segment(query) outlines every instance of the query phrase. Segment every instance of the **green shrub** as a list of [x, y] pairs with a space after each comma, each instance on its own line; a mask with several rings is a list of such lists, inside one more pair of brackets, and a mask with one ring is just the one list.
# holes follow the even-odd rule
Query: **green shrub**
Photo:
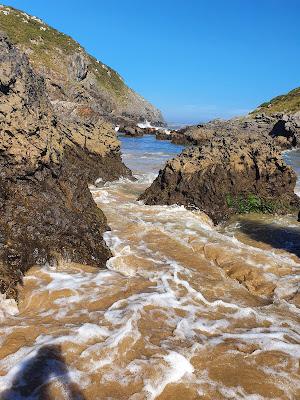
[[249, 194], [248, 196], [240, 195], [234, 197], [230, 194], [226, 194], [226, 203], [229, 208], [233, 208], [236, 212], [241, 214], [250, 213], [274, 213], [276, 208], [275, 204], [272, 201], [261, 198], [254, 194]]

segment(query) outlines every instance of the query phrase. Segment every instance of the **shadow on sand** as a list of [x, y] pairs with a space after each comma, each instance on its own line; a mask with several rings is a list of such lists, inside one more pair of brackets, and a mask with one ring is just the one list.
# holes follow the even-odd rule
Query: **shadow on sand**
[[[0, 400], [30, 399], [47, 400], [56, 400], [60, 399], [73, 400], [84, 400], [85, 398], [77, 385], [71, 381], [65, 361], [62, 355], [60, 346], [54, 345], [41, 347], [35, 356], [26, 362], [22, 366], [21, 370], [17, 373], [12, 383], [11, 387], [4, 392], [0, 394]], [[54, 393], [52, 384], [56, 383]], [[50, 390], [50, 384], [52, 387]]]
[[274, 248], [281, 249], [294, 254], [300, 258], [300, 222], [298, 227], [282, 227], [276, 224], [266, 224], [262, 222], [254, 221], [246, 220], [248, 221], [242, 221], [240, 225], [240, 230], [251, 238], [257, 241], [263, 242], [270, 245]]

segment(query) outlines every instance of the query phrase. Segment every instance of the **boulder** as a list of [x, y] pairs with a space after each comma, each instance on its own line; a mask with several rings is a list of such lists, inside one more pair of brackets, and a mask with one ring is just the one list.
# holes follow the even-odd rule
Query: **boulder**
[[286, 165], [281, 156], [279, 149], [271, 142], [255, 140], [251, 137], [233, 140], [229, 138], [217, 139], [201, 146], [193, 146], [184, 150], [181, 154], [169, 161], [149, 188], [141, 195], [139, 199], [150, 205], [157, 204], [176, 204], [183, 205], [189, 208], [197, 208], [204, 212], [216, 223], [226, 220], [232, 213], [254, 212], [277, 213], [285, 213], [297, 210], [300, 204], [299, 199], [294, 193], [294, 189], [296, 182], [296, 176], [292, 169]]
[[135, 137], [142, 137], [144, 134], [144, 130], [141, 128], [137, 126], [120, 126], [118, 133], [123, 134], [126, 136]]

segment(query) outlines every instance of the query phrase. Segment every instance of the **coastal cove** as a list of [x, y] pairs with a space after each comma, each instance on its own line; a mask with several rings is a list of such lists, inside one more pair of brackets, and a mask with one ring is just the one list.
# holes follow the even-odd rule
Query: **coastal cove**
[[[296, 17], [300, 12], [300, 5], [293, 1], [265, 6], [259, 2], [167, 2], [97, 2], [87, 0], [81, 8], [69, 0], [60, 3], [17, 0], [11, 0], [12, 6], [0, 4], [0, 400], [300, 400], [300, 95], [298, 63], [299, 32]], [[249, 57], [249, 49], [255, 49], [255, 57]]]
[[[7, 315], [0, 328], [1, 337], [0, 385], [3, 390], [2, 399], [12, 400], [28, 392], [27, 398], [43, 393], [54, 398], [96, 398], [101, 392], [101, 398], [124, 399], [170, 399], [175, 395], [181, 399], [229, 398], [244, 399], [263, 398], [271, 395], [281, 399], [294, 399], [298, 394], [297, 362], [299, 355], [299, 317], [296, 305], [299, 300], [296, 295], [300, 261], [299, 255], [286, 249], [273, 247], [241, 231], [241, 224], [228, 222], [224, 227], [216, 228], [202, 212], [186, 210], [183, 206], [147, 206], [136, 199], [152, 181], [167, 159], [174, 157], [183, 148], [168, 142], [156, 141], [154, 137], [131, 138], [119, 136], [125, 164], [133, 171], [136, 180], [121, 178], [117, 181], [90, 187], [94, 199], [104, 212], [111, 230], [103, 235], [113, 256], [107, 263], [107, 271], [74, 263], [30, 268], [24, 279], [24, 286], [20, 293], [19, 313]], [[295, 231], [298, 236], [300, 231], [295, 221], [291, 226], [292, 217], [268, 217], [259, 218]], [[289, 162], [298, 164], [298, 154], [289, 153]], [[250, 215], [244, 217], [249, 221], [259, 221]], [[28, 373], [37, 378], [27, 380]], [[35, 386], [38, 379], [43, 386]]]

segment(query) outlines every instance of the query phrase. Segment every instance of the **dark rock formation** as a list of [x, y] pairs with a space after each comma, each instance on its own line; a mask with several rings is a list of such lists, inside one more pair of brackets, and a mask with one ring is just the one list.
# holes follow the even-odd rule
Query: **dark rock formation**
[[300, 202], [294, 191], [296, 176], [290, 167], [286, 166], [277, 148], [270, 142], [264, 142], [252, 137], [243, 137], [239, 139], [231, 140], [231, 138], [214, 140], [208, 144], [198, 147], [194, 146], [186, 149], [179, 156], [168, 162], [151, 186], [139, 197], [147, 204], [179, 204], [191, 208], [195, 207], [205, 212], [216, 223], [224, 220], [234, 213], [255, 211], [260, 212], [283, 213], [298, 209]]
[[168, 133], [164, 130], [158, 130], [155, 134], [156, 139], [159, 140], [171, 140], [172, 138], [171, 134], [168, 131]]
[[[110, 252], [103, 240], [102, 235], [108, 228], [104, 214], [95, 204], [88, 189], [88, 184], [101, 176], [105, 180], [115, 179], [122, 175], [130, 175], [128, 169], [122, 164], [119, 152], [119, 143], [111, 126], [104, 121], [82, 124], [71, 123], [63, 124], [55, 114], [47, 95], [43, 78], [37, 75], [30, 66], [27, 56], [21, 53], [5, 36], [0, 36], [0, 128], [1, 132], [0, 159], [0, 291], [11, 297], [17, 297], [16, 285], [21, 282], [23, 273], [32, 265], [55, 262], [62, 259], [103, 267], [110, 256]], [[83, 69], [78, 74], [78, 79], [83, 76]]]
[[135, 125], [136, 126], [120, 126], [118, 133], [123, 134], [126, 136], [135, 137], [141, 137], [145, 134], [144, 133], [143, 129]]
[[156, 139], [159, 133], [161, 133], [165, 132], [165, 130], [154, 127], [141, 127], [137, 125], [125, 126], [120, 125], [119, 129], [119, 133], [125, 135], [125, 136], [136, 137], [141, 137], [145, 135], [156, 135]]
[[298, 147], [300, 146], [300, 113], [292, 115], [282, 115], [278, 120], [273, 126], [269, 134], [275, 139], [277, 144], [281, 147], [285, 148]]
[[161, 129], [156, 132], [156, 139], [159, 140], [170, 140], [172, 143], [180, 145], [188, 145], [195, 144], [191, 139], [189, 136], [184, 135], [184, 130], [169, 130]]

